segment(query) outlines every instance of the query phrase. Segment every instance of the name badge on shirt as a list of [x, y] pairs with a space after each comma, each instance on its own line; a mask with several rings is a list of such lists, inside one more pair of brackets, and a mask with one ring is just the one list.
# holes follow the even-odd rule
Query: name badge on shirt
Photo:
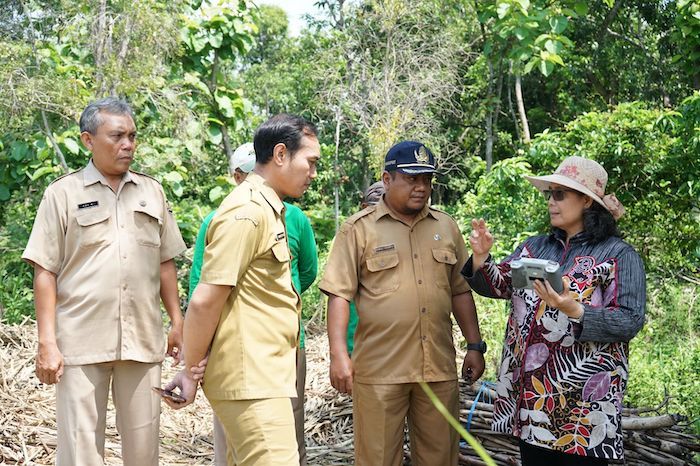
[[393, 250], [395, 249], [395, 244], [390, 244], [386, 245], [382, 245], [375, 248], [374, 247], [374, 251], [375, 253], [384, 251]]
[[281, 232], [276, 235], [276, 240], [279, 241], [285, 238], [285, 233], [283, 232]]
[[86, 203], [78, 204], [78, 209], [83, 209], [88, 208], [95, 207], [99, 205], [99, 202], [97, 201], [92, 201]]

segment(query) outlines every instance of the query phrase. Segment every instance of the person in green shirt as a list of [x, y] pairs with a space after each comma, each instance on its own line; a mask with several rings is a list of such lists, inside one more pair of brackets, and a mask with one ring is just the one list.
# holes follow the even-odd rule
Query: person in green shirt
[[[309, 220], [299, 208], [284, 201], [285, 211], [285, 220], [289, 248], [292, 256], [291, 262], [292, 280], [294, 287], [300, 295], [312, 285], [317, 275], [318, 262], [317, 248], [313, 231]], [[305, 336], [304, 327], [300, 322], [300, 347], [297, 353], [297, 398], [292, 399], [292, 403], [295, 419], [300, 462], [301, 466], [306, 466], [306, 454], [304, 440], [304, 391], [306, 374]], [[240, 184], [255, 167], [255, 155], [252, 143], [246, 143], [236, 149], [229, 162], [229, 171], [236, 185]], [[216, 210], [205, 217], [199, 230], [195, 244], [189, 284], [189, 297], [199, 283], [204, 257], [207, 230]], [[223, 466], [234, 464], [222, 427], [218, 420], [214, 416], [214, 435], [215, 465]]]

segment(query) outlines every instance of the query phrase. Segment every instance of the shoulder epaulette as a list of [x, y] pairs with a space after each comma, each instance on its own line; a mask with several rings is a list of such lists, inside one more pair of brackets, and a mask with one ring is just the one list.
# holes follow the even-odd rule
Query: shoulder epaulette
[[376, 210], [376, 205], [371, 205], [349, 217], [344, 223], [350, 224], [354, 224], [356, 222], [360, 219], [372, 213]]
[[52, 182], [48, 184], [51, 185], [64, 178], [68, 177], [68, 176], [76, 174], [84, 170], [84, 167], [81, 168], [68, 173], [62, 175], [52, 181]]
[[151, 175], [141, 172], [133, 170], [130, 169], [129, 171], [134, 174], [135, 174], [149, 178], [156, 182], [157, 182], [160, 186], [161, 182]]

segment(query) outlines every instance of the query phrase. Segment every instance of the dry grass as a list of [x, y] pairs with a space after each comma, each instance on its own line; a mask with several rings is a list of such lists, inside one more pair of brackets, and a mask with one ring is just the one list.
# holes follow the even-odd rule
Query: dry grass
[[[0, 324], [0, 464], [49, 465], [54, 464], [56, 443], [56, 436], [54, 388], [39, 383], [34, 374], [34, 359], [36, 344], [35, 326], [30, 324], [10, 326]], [[353, 455], [352, 405], [349, 397], [340, 395], [330, 386], [328, 374], [328, 342], [322, 331], [310, 329], [307, 335], [306, 439], [309, 465], [351, 465]], [[211, 409], [201, 391], [194, 404], [182, 410], [174, 411], [164, 405], [161, 416], [161, 432], [160, 455], [162, 465], [207, 465], [213, 463]], [[627, 413], [625, 419], [643, 423], [640, 430], [626, 432], [626, 452], [629, 464], [649, 464], [656, 457], [665, 464], [688, 464], [690, 450], [699, 451], [698, 440], [678, 426], [649, 430], [643, 426], [655, 419], [637, 417], [638, 411]], [[499, 465], [519, 465], [517, 445], [513, 437], [492, 433], [489, 429], [493, 406], [482, 399], [474, 410], [472, 422], [472, 432], [484, 445]], [[105, 461], [107, 465], [121, 465], [119, 440], [115, 425], [114, 409], [110, 403], [107, 419]], [[472, 387], [462, 386], [460, 419], [464, 425], [475, 396]], [[483, 464], [464, 444], [461, 449], [460, 465], [478, 465]], [[163, 380], [169, 380], [177, 370], [166, 361], [163, 370]], [[662, 450], [683, 448], [683, 457]]]

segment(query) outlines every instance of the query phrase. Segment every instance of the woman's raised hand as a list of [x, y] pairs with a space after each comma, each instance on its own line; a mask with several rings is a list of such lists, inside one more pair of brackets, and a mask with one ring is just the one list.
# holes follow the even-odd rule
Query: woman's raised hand
[[472, 231], [469, 237], [470, 246], [473, 252], [473, 270], [475, 271], [480, 268], [488, 257], [490, 249], [493, 245], [493, 237], [487, 227], [483, 218], [479, 219], [471, 219]]

